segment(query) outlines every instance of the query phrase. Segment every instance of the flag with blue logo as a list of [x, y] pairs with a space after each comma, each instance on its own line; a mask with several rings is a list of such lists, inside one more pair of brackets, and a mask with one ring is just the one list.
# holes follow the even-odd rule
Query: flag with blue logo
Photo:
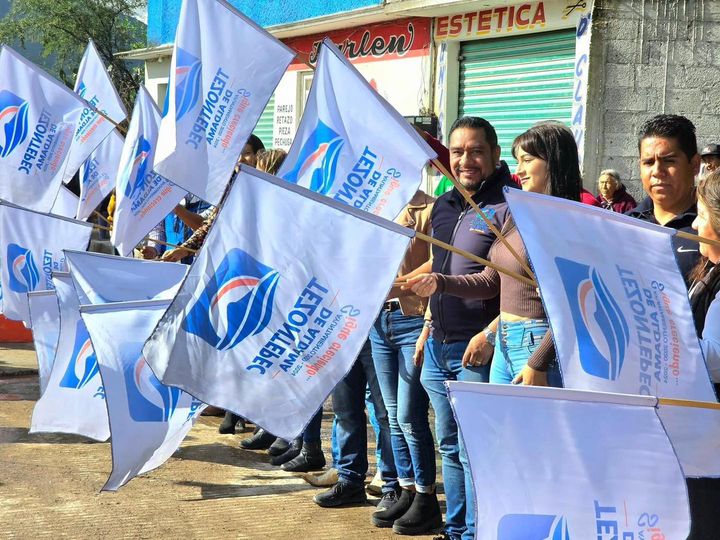
[[448, 394], [468, 456], [475, 494], [476, 538], [504, 540], [582, 540], [590, 538], [646, 539], [657, 538], [687, 538], [690, 526], [688, 498], [682, 469], [656, 410], [657, 399], [653, 397], [587, 392], [541, 387], [485, 384], [447, 381]]
[[55, 356], [59, 337], [60, 318], [58, 300], [54, 290], [28, 293], [29, 308], [34, 346], [38, 363], [40, 390], [41, 396], [47, 386]]
[[124, 142], [123, 138], [117, 131], [113, 131], [88, 158], [81, 167], [80, 174], [80, 198], [76, 209], [77, 219], [85, 221], [110, 193], [114, 189]]
[[0, 198], [37, 211], [48, 212], [52, 206], [63, 177], [72, 140], [85, 104], [78, 96], [7, 46], [3, 46], [0, 52], [0, 132]]
[[[717, 402], [693, 322], [686, 285], [678, 267], [672, 242], [674, 230], [563, 199], [509, 189], [506, 197], [536, 273], [543, 301], [553, 333], [565, 387], [578, 389]], [[687, 474], [720, 475], [720, 453], [708, 451], [717, 444], [712, 434], [720, 435], [720, 416], [714, 411], [660, 407], [660, 413]]]
[[64, 177], [64, 182], [69, 182], [84, 162], [90, 155], [115, 128], [111, 120], [117, 124], [123, 121], [127, 116], [127, 112], [123, 103], [113, 84], [109, 74], [92, 40], [90, 40], [80, 64], [76, 79], [74, 91], [93, 108], [84, 107], [76, 129], [68, 157]]
[[76, 216], [79, 199], [80, 198], [65, 186], [61, 185], [54, 203], [49, 213], [56, 215], [74, 219]]
[[[171, 64], [166, 113], [162, 120], [155, 167], [156, 171], [190, 192], [215, 205], [219, 202], [242, 150], [280, 80], [296, 53], [257, 25], [223, 0], [185, 0], [182, 4]], [[270, 141], [263, 141], [270, 148]]]
[[[225, 408], [252, 420], [278, 436], [289, 439], [299, 434], [335, 386], [351, 368], [388, 293], [413, 232], [388, 221], [360, 211], [258, 171], [243, 167], [181, 288], [144, 349], [146, 359], [164, 383], [182, 388], [205, 402]], [[273, 212], [266, 211], [268, 201], [272, 201]]]
[[321, 47], [311, 88], [299, 128], [287, 157], [277, 176], [348, 205], [393, 220], [411, 199], [420, 185], [423, 166], [437, 155], [398, 112], [378, 94], [327, 37]]
[[116, 181], [116, 203], [111, 240], [122, 256], [127, 256], [152, 228], [156, 226], [182, 199], [186, 192], [156, 173], [153, 167], [156, 152], [160, 115], [158, 108], [145, 88], [141, 86], [138, 92], [132, 117], [121, 155]]
[[98, 362], [104, 385], [111, 428], [112, 472], [103, 490], [114, 491], [136, 476], [161, 466], [175, 452], [205, 406], [191, 395], [177, 388], [163, 385], [155, 376], [142, 355], [142, 346], [169, 305], [168, 299], [81, 306], [81, 311], [97, 353]]
[[174, 298], [189, 269], [189, 265], [114, 256], [105, 254], [65, 250], [68, 266], [81, 304], [102, 304], [106, 303], [158, 299], [170, 300]]
[[78, 434], [100, 441], [106, 441], [110, 435], [105, 398], [105, 392], [95, 352], [85, 325], [80, 316], [78, 299], [68, 272], [58, 272], [52, 276], [59, 305], [60, 319], [59, 339], [53, 364], [47, 387], [35, 406], [32, 417], [30, 433], [45, 432], [54, 432]]
[[29, 324], [27, 292], [53, 289], [52, 272], [65, 270], [65, 258], [62, 249], [85, 250], [89, 243], [92, 225], [87, 223], [49, 214], [39, 213], [0, 201], [0, 279], [3, 295], [3, 313], [5, 317], [15, 320], [21, 320]]

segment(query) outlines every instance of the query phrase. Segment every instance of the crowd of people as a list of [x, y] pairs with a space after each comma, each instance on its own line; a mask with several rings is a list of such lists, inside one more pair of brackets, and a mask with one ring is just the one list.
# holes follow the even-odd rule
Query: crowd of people
[[[367, 410], [376, 435], [377, 475], [368, 488], [381, 498], [369, 518], [375, 526], [389, 528], [404, 536], [441, 530], [441, 539], [475, 538], [474, 494], [467, 455], [443, 384], [448, 380], [534, 385], [563, 386], [547, 316], [536, 287], [449, 251], [413, 238], [395, 283], [353, 368], [332, 392], [331, 464], [327, 469], [320, 433], [323, 410], [318, 412], [299, 439], [287, 442], [259, 428], [240, 443], [243, 448], [269, 452], [274, 464], [288, 471], [305, 473], [310, 484], [329, 488], [313, 498], [323, 508], [366, 503], [365, 477], [368, 470]], [[460, 117], [450, 129], [447, 160], [451, 173], [488, 219], [479, 216], [455, 186], [435, 199], [419, 190], [395, 221], [529, 278], [528, 255], [503, 195], [506, 186], [587, 203], [657, 224], [720, 241], [720, 147], [712, 144], [698, 152], [694, 125], [686, 117], [662, 114], [646, 120], [638, 134], [639, 168], [645, 198], [638, 203], [627, 191], [617, 170], [607, 169], [599, 174], [597, 198], [583, 190], [576, 143], [570, 130], [558, 122], [542, 122], [516, 137], [511, 150], [518, 164], [514, 175], [502, 159], [495, 128], [479, 117]], [[677, 237], [674, 241], [679, 266], [687, 281], [693, 314], [713, 382], [720, 382], [720, 247]], [[209, 208], [204, 215], [181, 206], [155, 231], [158, 239], [180, 221], [195, 232], [175, 249], [163, 251], [163, 245], [148, 243], [141, 256], [186, 262], [202, 244], [218, 210]], [[714, 538], [718, 526], [715, 509], [720, 502], [718, 480], [700, 479], [688, 481], [693, 521], [692, 538]], [[267, 150], [255, 135], [246, 144], [239, 162], [275, 174], [286, 155], [280, 150]], [[436, 448], [440, 454], [446, 506], [444, 521], [437, 497]], [[221, 433], [235, 433], [245, 420], [228, 411], [219, 429]], [[429, 404], [435, 415], [435, 439], [429, 424]], [[504, 241], [499, 241], [492, 229], [500, 230]]]

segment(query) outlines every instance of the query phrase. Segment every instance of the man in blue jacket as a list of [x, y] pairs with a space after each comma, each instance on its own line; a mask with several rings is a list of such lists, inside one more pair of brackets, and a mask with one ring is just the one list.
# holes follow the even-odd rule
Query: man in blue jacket
[[[499, 313], [498, 298], [488, 301], [464, 299], [436, 293], [430, 299], [430, 313], [416, 349], [418, 361], [424, 360], [421, 381], [431, 400], [436, 417], [436, 435], [442, 460], [443, 474], [447, 506], [445, 535], [450, 539], [474, 538], [474, 501], [468, 464], [444, 385], [445, 380], [488, 382], [490, 355], [481, 353], [486, 344], [480, 343], [471, 353], [467, 365], [463, 365], [462, 359], [472, 337], [481, 332]], [[503, 191], [506, 186], [517, 187], [506, 164], [501, 161], [496, 132], [490, 123], [479, 117], [461, 117], [451, 126], [449, 143], [451, 172], [499, 231], [506, 219], [507, 209]], [[483, 258], [487, 257], [495, 236], [458, 190], [454, 188], [437, 199], [431, 216], [433, 237]], [[447, 274], [468, 274], [482, 271], [483, 266], [434, 245], [432, 249], [432, 271]]]

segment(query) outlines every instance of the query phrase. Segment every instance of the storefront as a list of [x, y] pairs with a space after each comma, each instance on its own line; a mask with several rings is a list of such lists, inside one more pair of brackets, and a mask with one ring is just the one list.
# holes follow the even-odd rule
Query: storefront
[[514, 138], [536, 122], [555, 119], [573, 127], [578, 141], [582, 144], [582, 131], [584, 124], [583, 104], [585, 91], [582, 73], [587, 63], [587, 55], [578, 65], [584, 43], [578, 36], [578, 23], [592, 3], [567, 0], [545, 0], [487, 7], [487, 2], [482, 2], [483, 8], [473, 10], [464, 5], [464, 12], [440, 16], [435, 19], [434, 38], [437, 48], [436, 108], [438, 112], [440, 132], [444, 135], [453, 121], [461, 115], [481, 116], [491, 122], [497, 130], [504, 160], [514, 167], [515, 162], [511, 154], [511, 145]]
[[[290, 147], [300, 120], [313, 78], [313, 67], [317, 59], [318, 48], [326, 36], [332, 40], [378, 92], [404, 116], [415, 116], [426, 113], [430, 109], [431, 97], [432, 57], [431, 52], [431, 18], [413, 18], [394, 21], [356, 28], [338, 30], [327, 33], [287, 39], [285, 43], [298, 52], [296, 62], [291, 65], [279, 84], [259, 126], [269, 126], [271, 117], [273, 127], [272, 138], [267, 137], [269, 131], [264, 132], [267, 138], [263, 140], [267, 146], [286, 149]], [[260, 128], [254, 132], [262, 137]]]

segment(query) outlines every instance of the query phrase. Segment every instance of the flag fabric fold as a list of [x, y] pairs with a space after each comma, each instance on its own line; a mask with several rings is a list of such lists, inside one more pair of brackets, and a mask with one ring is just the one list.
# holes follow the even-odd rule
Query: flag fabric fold
[[219, 202], [242, 150], [281, 78], [294, 57], [295, 52], [251, 21], [229, 4], [221, 0], [185, 0], [182, 4], [172, 58], [166, 113], [162, 120], [155, 167], [156, 171], [188, 191], [215, 205]]
[[422, 171], [428, 160], [436, 158], [437, 154], [396, 110], [379, 95], [327, 37], [322, 44], [311, 88], [299, 128], [289, 152], [278, 173], [280, 177], [354, 207], [393, 220], [414, 195], [422, 179]]
[[84, 107], [77, 126], [68, 155], [63, 181], [68, 183], [84, 162], [91, 154], [115, 128], [112, 122], [118, 124], [126, 118], [127, 112], [116, 90], [101, 58], [92, 40], [90, 40], [82, 59], [78, 71], [74, 91], [93, 108]]
[[59, 307], [55, 290], [48, 291], [32, 292], [28, 293], [29, 310], [32, 329], [33, 341], [38, 363], [40, 394], [42, 395], [47, 386], [55, 356], [59, 338], [60, 322]]
[[105, 254], [66, 250], [67, 263], [81, 304], [98, 304], [145, 300], [172, 300], [177, 292], [189, 269], [188, 265], [113, 256]]
[[98, 367], [97, 358], [84, 323], [80, 317], [78, 300], [68, 272], [53, 273], [53, 281], [59, 305], [60, 319], [59, 338], [56, 353], [47, 387], [36, 404], [32, 416], [30, 433], [47, 432], [71, 433], [88, 437], [100, 441], [106, 441], [110, 435], [103, 383]]
[[82, 166], [80, 173], [80, 198], [76, 209], [77, 219], [86, 220], [98, 206], [111, 192], [115, 185], [122, 151], [124, 143], [124, 139], [117, 131], [113, 131], [89, 157]]
[[[205, 402], [231, 410], [258, 423], [276, 435], [289, 439], [298, 435], [340, 379], [349, 371], [393, 282], [397, 270], [407, 248], [412, 231], [255, 170], [241, 169], [206, 241], [181, 288], [144, 349], [146, 359], [163, 383], [182, 388]], [[266, 212], [266, 201], [273, 201], [273, 212]], [[292, 224], [277, 216], [293, 216]]]
[[3, 313], [8, 319], [21, 320], [29, 324], [27, 292], [53, 289], [52, 272], [66, 270], [63, 249], [83, 250], [87, 248], [92, 228], [91, 224], [53, 215], [27, 210], [0, 200], [0, 253], [2, 261], [0, 272], [0, 280], [3, 296]]
[[654, 407], [658, 401], [652, 397], [572, 391], [564, 389], [471, 383], [447, 381], [448, 393], [467, 452], [475, 491], [476, 537], [501, 540], [540, 539], [564, 540], [610, 536], [618, 538], [686, 538], [690, 528], [688, 497], [681, 467]]
[[103, 490], [115, 491], [137, 475], [159, 467], [176, 451], [205, 405], [181, 389], [163, 385], [159, 382], [142, 356], [142, 346], [169, 304], [168, 300], [152, 300], [148, 301], [114, 303], [81, 307], [81, 312], [96, 351], [99, 367], [104, 383], [111, 434], [112, 472]]
[[48, 75], [7, 46], [3, 46], [0, 55], [0, 123], [4, 129], [0, 139], [0, 198], [33, 210], [47, 212], [51, 209], [64, 174], [69, 150], [85, 104], [80, 98], [61, 83]]
[[111, 240], [122, 256], [128, 256], [133, 249], [153, 227], [159, 223], [185, 196], [186, 192], [156, 173], [153, 168], [157, 143], [160, 114], [156, 105], [145, 88], [141, 86], [138, 92], [132, 117], [121, 155], [116, 181], [116, 203]]
[[54, 203], [49, 213], [55, 215], [75, 219], [77, 212], [79, 198], [69, 189], [65, 186], [61, 185]]
[[[678, 267], [672, 242], [674, 230], [566, 200], [517, 190], [508, 190], [506, 197], [536, 273], [544, 305], [549, 319], [566, 388], [643, 395], [712, 402], [717, 401], [694, 326], [685, 282]], [[660, 412], [681, 463], [689, 475], [720, 476], [720, 452], [711, 460], [705, 448], [717, 446], [711, 434], [720, 432], [720, 415], [715, 411], [661, 407]], [[590, 245], [587, 238], [595, 239]]]

